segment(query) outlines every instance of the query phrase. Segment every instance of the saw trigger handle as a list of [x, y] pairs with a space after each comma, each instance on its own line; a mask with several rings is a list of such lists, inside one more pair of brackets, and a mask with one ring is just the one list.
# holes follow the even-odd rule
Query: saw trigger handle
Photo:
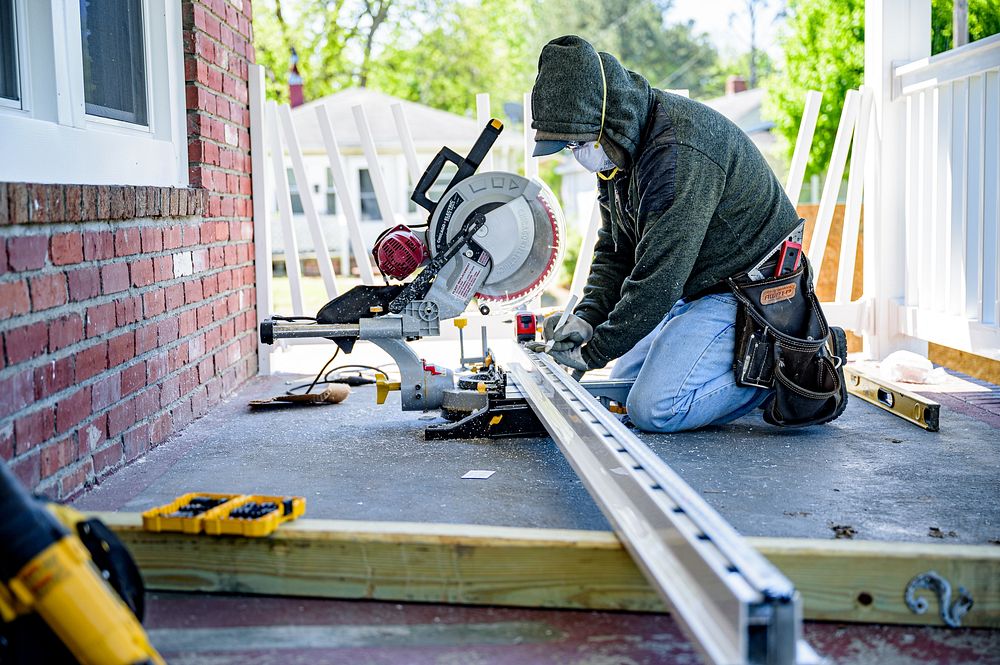
[[476, 142], [465, 158], [449, 148], [444, 147], [437, 153], [420, 178], [411, 196], [411, 200], [432, 214], [438, 203], [430, 199], [427, 194], [436, 181], [447, 162], [453, 163], [458, 168], [456, 173], [445, 189], [446, 191], [475, 173], [482, 161], [486, 156], [503, 129], [503, 123], [497, 119], [491, 119], [484, 128]]

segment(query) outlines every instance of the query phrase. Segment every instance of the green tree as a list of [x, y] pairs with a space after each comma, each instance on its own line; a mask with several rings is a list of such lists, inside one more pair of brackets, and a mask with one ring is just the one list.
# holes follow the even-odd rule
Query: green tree
[[[858, 88], [864, 80], [864, 0], [789, 0], [786, 29], [779, 41], [785, 56], [784, 70], [768, 78], [768, 96], [765, 103], [765, 114], [775, 122], [777, 131], [784, 139], [789, 157], [793, 148], [803, 110], [806, 92], [810, 89], [823, 91], [823, 98], [806, 173], [820, 173], [828, 165], [846, 91]], [[969, 0], [970, 42], [1000, 32], [1000, 13], [995, 0]], [[932, 0], [932, 54], [951, 49], [952, 0]]]
[[847, 90], [861, 85], [864, 68], [864, 0], [789, 0], [786, 29], [779, 41], [785, 56], [784, 70], [768, 79], [768, 93], [765, 104], [765, 114], [775, 122], [777, 132], [786, 140], [790, 156], [802, 116], [806, 92], [810, 89], [822, 91], [823, 97], [806, 173], [821, 173], [828, 164], [839, 121], [840, 113]]
[[515, 0], [483, 0], [475, 4], [455, 2], [440, 7], [431, 15], [425, 15], [424, 19], [431, 28], [423, 34], [414, 36], [412, 26], [399, 25], [371, 72], [371, 85], [390, 94], [462, 115], [475, 110], [475, 94], [481, 92], [490, 92], [494, 115], [499, 112], [504, 101], [520, 102], [523, 93], [530, 89], [534, 68], [534, 55], [525, 34], [525, 27], [533, 22], [531, 7]]
[[692, 97], [711, 97], [723, 93], [717, 74], [719, 55], [708, 36], [695, 33], [692, 23], [667, 23], [665, 17], [669, 15], [673, 0], [548, 0], [538, 3], [535, 42], [536, 53], [549, 39], [566, 34], [576, 34], [588, 40], [599, 50], [613, 54], [628, 68], [641, 74], [656, 88], [688, 88]]
[[[1000, 33], [1000, 5], [997, 0], [968, 0], [969, 30], [969, 41], [972, 42], [996, 34]], [[953, 41], [953, 0], [934, 0], [932, 4], [932, 30], [931, 49], [933, 55], [951, 49]]]

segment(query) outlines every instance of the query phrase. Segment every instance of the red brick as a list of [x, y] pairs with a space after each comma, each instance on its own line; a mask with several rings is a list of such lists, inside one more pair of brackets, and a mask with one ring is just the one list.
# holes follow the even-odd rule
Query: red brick
[[66, 272], [69, 289], [69, 297], [71, 301], [76, 302], [90, 299], [100, 294], [100, 272], [98, 268], [94, 267], [86, 267]]
[[150, 385], [138, 394], [136, 400], [136, 420], [141, 421], [146, 420], [159, 410], [160, 393], [158, 385]]
[[177, 317], [169, 317], [156, 324], [157, 337], [157, 341], [160, 346], [165, 346], [169, 343], [178, 339], [179, 331], [179, 322]]
[[158, 344], [158, 325], [154, 323], [140, 327], [135, 331], [136, 343], [136, 355], [140, 355], [156, 348]]
[[115, 301], [116, 322], [118, 327], [122, 327], [141, 320], [142, 316], [142, 299], [138, 296], [128, 296]]
[[32, 311], [40, 311], [61, 305], [66, 304], [67, 300], [67, 286], [66, 277], [61, 273], [33, 277], [29, 281], [32, 306]]
[[108, 341], [108, 356], [109, 366], [112, 367], [123, 364], [135, 357], [135, 333], [131, 331], [112, 338]]
[[88, 457], [83, 459], [74, 469], [62, 476], [59, 480], [59, 497], [62, 499], [68, 499], [73, 497], [83, 490], [90, 486], [90, 478], [94, 475], [93, 459]]
[[233, 286], [233, 272], [228, 269], [218, 273], [218, 292], [224, 292], [230, 290]]
[[8, 330], [4, 334], [7, 363], [13, 365], [37, 357], [46, 352], [48, 336], [45, 322], [40, 321], [35, 323]]
[[164, 289], [165, 301], [165, 306], [166, 310], [171, 311], [185, 304], [184, 285], [182, 284], [175, 284], [169, 286]]
[[122, 372], [121, 388], [123, 396], [131, 394], [146, 385], [146, 380], [145, 367], [144, 363], [140, 362], [125, 369]]
[[49, 444], [40, 450], [41, 464], [41, 477], [44, 478], [54, 475], [55, 473], [76, 461], [77, 457], [77, 445], [74, 435]]
[[50, 406], [17, 418], [14, 423], [15, 447], [15, 455], [22, 455], [32, 448], [49, 439], [54, 434], [54, 411]]
[[146, 258], [133, 262], [130, 267], [131, 282], [133, 286], [138, 287], [146, 286], [153, 283], [154, 279], [153, 260]]
[[[10, 271], [9, 270], [7, 248], [6, 243], [0, 240], [0, 277]], [[5, 183], [0, 183], [0, 187], [5, 186]]]
[[151, 318], [157, 316], [165, 311], [165, 289], [156, 289], [143, 295], [143, 307], [145, 318]]
[[65, 188], [65, 221], [74, 222], [82, 221], [83, 205], [83, 200], [82, 187], [79, 185], [67, 185]]
[[185, 299], [185, 304], [190, 304], [199, 302], [203, 300], [204, 296], [202, 288], [201, 280], [195, 279], [184, 283]]
[[141, 244], [143, 253], [148, 253], [162, 251], [163, 247], [163, 235], [161, 229], [154, 227], [141, 229]]
[[83, 237], [81, 233], [62, 233], [53, 235], [50, 242], [50, 254], [53, 265], [66, 265], [80, 263], [83, 259]]
[[75, 368], [73, 355], [53, 361], [50, 361], [34, 369], [33, 375], [34, 391], [34, 400], [39, 401], [68, 387], [73, 384]]
[[123, 437], [123, 443], [126, 463], [137, 458], [146, 452], [149, 446], [149, 425], [143, 424], [125, 433]]
[[114, 238], [115, 256], [123, 256], [137, 254], [141, 251], [140, 229], [136, 228], [126, 228], [115, 231]]
[[40, 480], [40, 455], [34, 454], [13, 461], [10, 465], [10, 469], [24, 486], [30, 488], [34, 488]]
[[14, 456], [14, 436], [12, 424], [8, 423], [6, 427], [0, 430], [0, 461], [7, 462]]
[[79, 423], [90, 414], [91, 400], [91, 388], [88, 386], [59, 401], [56, 406], [56, 434], [64, 433]]
[[187, 247], [198, 245], [200, 241], [200, 234], [198, 226], [187, 226], [183, 228], [183, 245]]
[[22, 183], [8, 183], [9, 224], [23, 224], [28, 222], [28, 186]]
[[86, 317], [86, 331], [88, 337], [93, 337], [104, 334], [111, 331], [116, 326], [116, 315], [114, 303], [107, 303], [87, 308]]
[[85, 260], [89, 261], [110, 259], [114, 257], [114, 235], [109, 231], [96, 231], [83, 233], [83, 248]]
[[165, 408], [180, 397], [180, 383], [178, 377], [170, 377], [162, 381], [160, 385], [160, 392], [161, 408]]
[[108, 346], [106, 342], [102, 341], [77, 353], [75, 363], [75, 372], [76, 382], [79, 383], [108, 369]]
[[127, 290], [129, 287], [129, 275], [127, 263], [113, 263], [102, 266], [100, 270], [101, 271], [102, 291], [105, 295], [117, 293]]
[[146, 361], [146, 380], [149, 385], [155, 384], [167, 374], [167, 357], [165, 352], [162, 352]]
[[97, 220], [97, 186], [93, 185], [83, 185], [81, 188], [81, 202], [80, 200], [81, 210], [80, 215], [82, 221]]
[[186, 337], [190, 335], [198, 328], [197, 313], [195, 309], [190, 309], [179, 314], [179, 337]]
[[54, 352], [58, 350], [80, 341], [83, 339], [83, 321], [79, 314], [74, 313], [57, 318], [49, 324], [48, 335], [48, 347], [50, 352]]
[[218, 293], [218, 279], [217, 274], [212, 274], [202, 278], [202, 288], [205, 298], [210, 298]]
[[8, 263], [11, 270], [18, 271], [36, 270], [44, 267], [48, 252], [48, 237], [44, 235], [33, 235], [29, 236], [11, 237], [7, 239]]
[[94, 453], [92, 457], [94, 473], [99, 475], [111, 470], [121, 464], [122, 458], [122, 446], [121, 442], [115, 442], [107, 447]]
[[171, 255], [156, 257], [153, 259], [154, 275], [154, 281], [167, 281], [173, 277], [173, 260]]
[[121, 375], [118, 371], [110, 376], [103, 377], [92, 385], [92, 409], [95, 414], [106, 409], [117, 403], [121, 398]]
[[155, 446], [164, 441], [172, 434], [172, 420], [169, 413], [163, 413], [150, 424], [150, 441], [151, 445]]
[[213, 308], [211, 304], [206, 304], [197, 308], [197, 321], [198, 327], [203, 329], [208, 327], [213, 322]]
[[163, 230], [163, 245], [165, 250], [180, 248], [183, 244], [183, 229], [179, 226], [172, 226]]
[[86, 423], [77, 430], [78, 453], [80, 457], [87, 455], [101, 446], [106, 440], [107, 414], [97, 417]]
[[0, 225], [5, 225], [10, 223], [9, 215], [8, 192], [8, 187], [7, 183], [0, 183]]
[[108, 437], [115, 437], [129, 427], [135, 424], [135, 400], [130, 400], [120, 404], [109, 411], [107, 419], [107, 425]]
[[30, 311], [30, 303], [27, 284], [24, 280], [14, 282], [0, 283], [0, 320], [24, 314]]
[[[127, 188], [120, 186], [109, 187], [109, 207], [110, 205], [109, 215], [110, 219], [118, 220], [126, 218], [125, 192]], [[116, 240], [116, 253], [118, 252], [117, 245], [117, 237]]]

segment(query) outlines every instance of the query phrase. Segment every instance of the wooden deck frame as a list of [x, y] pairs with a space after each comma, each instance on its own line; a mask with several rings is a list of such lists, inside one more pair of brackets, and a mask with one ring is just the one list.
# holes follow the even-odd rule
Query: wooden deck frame
[[[611, 532], [443, 524], [317, 520], [300, 520], [282, 526], [269, 538], [216, 537], [144, 532], [137, 513], [97, 513], [123, 540], [134, 555], [149, 589], [192, 592], [245, 593], [295, 596], [551, 608], [663, 612], [664, 606]], [[955, 586], [971, 590], [975, 605], [963, 620], [962, 626], [1000, 628], [1000, 547], [837, 540], [750, 538], [749, 542], [783, 571], [803, 596], [805, 619], [873, 623], [941, 625], [936, 598], [929, 598], [928, 613], [916, 616], [904, 605], [904, 588], [915, 575], [934, 570]]]

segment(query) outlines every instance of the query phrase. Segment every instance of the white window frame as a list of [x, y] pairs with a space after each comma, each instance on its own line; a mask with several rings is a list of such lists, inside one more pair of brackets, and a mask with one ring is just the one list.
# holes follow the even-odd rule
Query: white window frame
[[21, 104], [0, 107], [0, 181], [47, 183], [138, 185], [188, 187], [188, 169], [181, 10], [178, 0], [142, 0], [144, 59], [147, 99], [147, 125], [138, 125], [87, 114], [85, 108], [81, 28], [79, 0], [15, 0]]

